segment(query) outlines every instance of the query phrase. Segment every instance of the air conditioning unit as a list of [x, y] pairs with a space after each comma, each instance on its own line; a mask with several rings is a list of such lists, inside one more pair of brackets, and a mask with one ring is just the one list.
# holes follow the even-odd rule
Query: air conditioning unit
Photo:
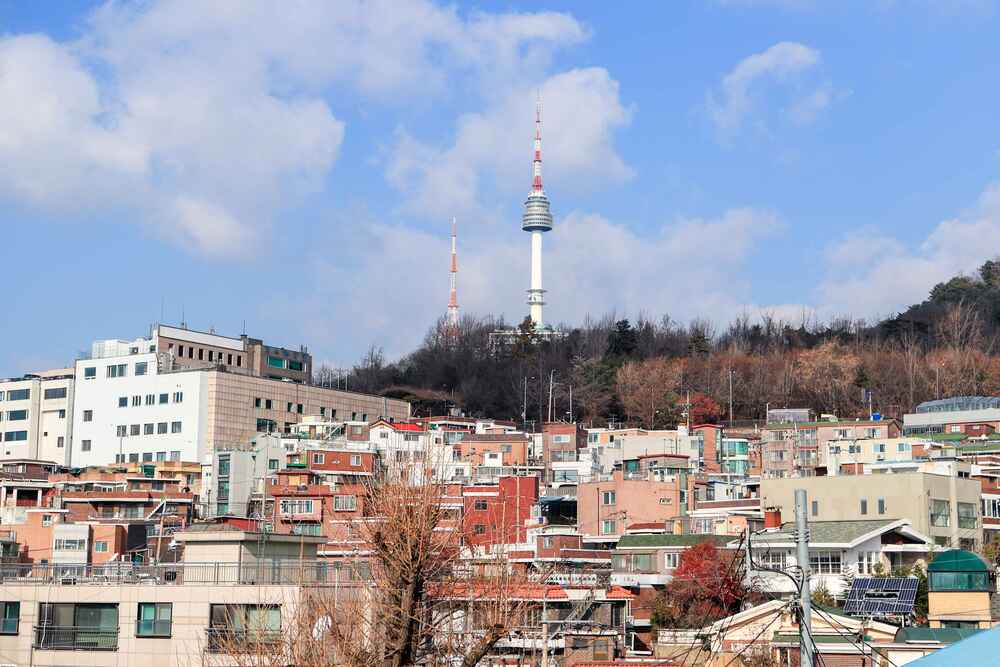
[[885, 455], [883, 454], [878, 454], [876, 457], [877, 460], [881, 461], [885, 459]]

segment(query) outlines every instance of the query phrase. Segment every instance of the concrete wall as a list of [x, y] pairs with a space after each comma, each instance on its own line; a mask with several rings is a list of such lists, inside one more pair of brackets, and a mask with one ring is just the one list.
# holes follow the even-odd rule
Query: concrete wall
[[[0, 405], [0, 460], [29, 458], [48, 460], [65, 465], [72, 434], [72, 406], [74, 383], [72, 369], [58, 369], [44, 372], [36, 379], [0, 381], [0, 391], [3, 395]], [[9, 392], [27, 389], [30, 397], [23, 400], [10, 400]], [[66, 398], [45, 398], [46, 390], [65, 390]], [[22, 420], [10, 420], [10, 412], [27, 411], [27, 418]], [[13, 433], [27, 432], [24, 440], [15, 440]]]

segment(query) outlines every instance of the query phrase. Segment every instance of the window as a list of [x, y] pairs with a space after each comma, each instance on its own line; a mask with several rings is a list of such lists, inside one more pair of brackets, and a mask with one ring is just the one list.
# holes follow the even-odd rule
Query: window
[[58, 399], [65, 399], [67, 396], [67, 387], [57, 388], [45, 389], [43, 395], [45, 400]]
[[34, 647], [49, 650], [117, 650], [118, 642], [118, 604], [68, 603], [40, 603], [38, 624]]
[[483, 524], [475, 524], [473, 527], [474, 534], [481, 535], [485, 534], [486, 530], [486, 526]]
[[314, 453], [312, 457], [312, 464], [325, 464], [325, 455], [321, 453]]
[[136, 637], [170, 637], [172, 630], [172, 603], [138, 603]]
[[782, 550], [773, 550], [769, 549], [762, 552], [755, 553], [753, 559], [754, 563], [759, 566], [765, 568], [786, 570], [787, 552]]
[[14, 635], [18, 634], [19, 626], [20, 602], [15, 601], [9, 602], [0, 602], [0, 634]]
[[652, 570], [652, 554], [634, 554], [632, 560], [633, 571], [640, 572], [648, 572]]
[[168, 431], [168, 426], [167, 422], [158, 422], [157, 425], [157, 434], [166, 434]]
[[82, 551], [86, 549], [86, 539], [56, 539], [54, 545], [54, 550], [75, 551]]
[[361, 466], [362, 464], [361, 455], [350, 455], [350, 466]]
[[42, 526], [47, 527], [52, 525], [53, 521], [53, 515], [49, 514], [45, 514], [42, 518]]
[[168, 402], [169, 397], [168, 393], [160, 393], [158, 399], [158, 403], [162, 405], [163, 404], [167, 404]]
[[488, 510], [488, 502], [484, 499], [477, 499], [474, 503], [474, 509], [477, 511], [484, 511]]
[[285, 361], [280, 358], [272, 356], [267, 356], [267, 365], [272, 368], [277, 368], [281, 369], [285, 368]]
[[96, 379], [96, 367], [84, 367], [84, 379], [89, 380]]
[[222, 477], [229, 476], [230, 472], [230, 467], [231, 461], [228, 455], [219, 456], [218, 461], [218, 476]]
[[334, 495], [334, 511], [355, 511], [357, 507], [356, 499], [356, 495]]
[[601, 504], [607, 506], [616, 504], [616, 491], [603, 491], [601, 497]]
[[616, 527], [616, 520], [612, 519], [604, 519], [601, 523], [601, 534], [605, 535], [614, 534], [617, 532]]
[[138, 424], [133, 424], [131, 425], [130, 426], [130, 436], [138, 436], [140, 433], [140, 425]]
[[143, 427], [143, 435], [154, 435], [154, 423], [146, 423]]
[[18, 389], [14, 390], [9, 390], [7, 393], [7, 400], [11, 401], [26, 400], [30, 399], [30, 389]]
[[27, 441], [27, 433], [26, 429], [21, 431], [9, 431], [4, 434], [4, 442], [12, 442]]
[[939, 527], [950, 527], [950, 502], [946, 500], [931, 499], [930, 522], [932, 526]]
[[174, 434], [181, 433], [181, 421], [175, 421], [171, 423], [171, 433]]
[[[227, 353], [226, 361], [227, 365], [232, 365], [233, 361], [233, 357], [231, 353]], [[221, 357], [221, 352], [220, 354], [220, 359]]]
[[883, 515], [886, 513], [886, 503], [884, 498], [879, 498], [877, 501], [877, 510], [878, 514]]
[[173, 398], [173, 402], [175, 403], [179, 403], [183, 402], [183, 392], [174, 392]]
[[299, 403], [301, 404], [297, 404], [297, 407], [296, 412], [299, 414], [303, 414], [303, 404]]
[[977, 511], [976, 503], [970, 503], [958, 502], [957, 506], [958, 522], [959, 528], [968, 529], [974, 529], [978, 528]]
[[169, 461], [180, 461], [181, 457], [181, 450], [171, 450], [169, 456]]
[[128, 455], [128, 459], [130, 463], [137, 463], [139, 460], [139, 454], [137, 453], [131, 453]]
[[83, 413], [83, 421], [86, 422], [92, 422], [93, 420], [93, 410], [84, 410]]
[[66, 417], [66, 411], [65, 409], [62, 409], [58, 410], [58, 418], [61, 419], [65, 419]]
[[680, 558], [680, 554], [673, 552], [664, 553], [664, 569], [674, 569], [678, 567]]
[[877, 566], [881, 564], [881, 559], [878, 552], [868, 552], [858, 551], [857, 574], [875, 574], [877, 571]]
[[277, 459], [269, 459], [268, 464], [268, 470], [278, 470], [280, 466], [280, 461]]
[[314, 510], [314, 502], [311, 498], [307, 500], [282, 500], [280, 503], [280, 510], [282, 514], [311, 514]]
[[286, 412], [292, 412], [293, 410], [293, 403], [291, 402], [287, 402]]
[[229, 494], [230, 486], [228, 480], [219, 480], [217, 488], [217, 499], [220, 501], [229, 501]]
[[28, 410], [14, 410], [12, 411], [8, 411], [7, 416], [7, 421], [19, 421], [26, 420], [28, 415]]
[[303, 362], [294, 360], [288, 360], [288, 369], [295, 371], [303, 371]]
[[272, 400], [270, 399], [265, 399], [265, 409], [270, 410], [272, 409]]
[[208, 359], [210, 362], [214, 360], [214, 352], [211, 350], [209, 350], [208, 353]]
[[259, 397], [255, 397], [254, 400], [254, 407], [257, 408], [261, 408], [262, 406], [262, 399]]
[[200, 360], [204, 360], [204, 349], [199, 347], [198, 352], [198, 359]]
[[145, 406], [151, 406], [156, 404], [156, 394], [147, 394], [145, 397]]
[[241, 367], [242, 365], [242, 357], [241, 355], [237, 355], [236, 359], [236, 363], [237, 367]]
[[142, 403], [142, 397], [139, 395], [133, 395], [131, 403], [132, 407], [137, 407], [141, 405]]
[[83, 439], [85, 440], [81, 440], [81, 451], [87, 452], [91, 451], [92, 440], [87, 439]]
[[159, 451], [161, 452], [156, 452], [156, 455], [155, 460], [159, 462], [166, 461], [166, 452], [164, 451]]
[[127, 396], [123, 396], [118, 398], [118, 406], [119, 408], [123, 408], [128, 407], [128, 398]]
[[118, 425], [116, 428], [116, 436], [120, 438], [126, 437], [128, 433], [127, 432], [128, 427], [125, 425]]
[[819, 506], [818, 501], [814, 500], [812, 501], [811, 502], [811, 515], [814, 517], [818, 516]]
[[108, 541], [95, 541], [94, 545], [94, 549], [95, 553], [104, 553], [108, 552]]
[[910, 443], [902, 442], [897, 444], [897, 452], [908, 452], [912, 449]]
[[57, 439], [57, 448], [64, 448], [65, 440], [64, 436], [58, 436]]
[[840, 574], [842, 569], [841, 556], [841, 552], [837, 551], [817, 551], [810, 553], [810, 567], [813, 573], [820, 574]]
[[135, 368], [134, 372], [135, 376], [142, 376], [147, 374], [148, 366], [148, 362], [138, 362], [135, 364]]
[[860, 515], [867, 515], [868, 511], [868, 504], [867, 499], [860, 499]]
[[116, 365], [109, 365], [107, 368], [107, 377], [109, 378], [126, 377], [127, 364], [118, 364]]
[[153, 460], [153, 454], [150, 452], [145, 452], [143, 453], [142, 454], [142, 462], [152, 462]]

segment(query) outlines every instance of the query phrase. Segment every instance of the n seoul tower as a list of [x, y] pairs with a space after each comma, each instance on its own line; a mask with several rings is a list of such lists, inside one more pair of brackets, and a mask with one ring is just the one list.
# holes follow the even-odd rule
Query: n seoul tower
[[528, 296], [529, 316], [537, 330], [543, 328], [544, 289], [542, 287], [542, 233], [550, 231], [553, 225], [553, 220], [548, 199], [543, 190], [541, 170], [542, 161], [541, 152], [541, 104], [539, 99], [536, 108], [532, 189], [525, 203], [522, 219], [522, 230], [531, 233], [531, 254], [530, 287], [527, 291]]

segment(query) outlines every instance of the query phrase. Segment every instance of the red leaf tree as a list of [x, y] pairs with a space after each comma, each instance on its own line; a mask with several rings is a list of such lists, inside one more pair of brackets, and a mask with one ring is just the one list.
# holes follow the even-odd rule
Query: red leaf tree
[[700, 628], [738, 611], [747, 594], [738, 555], [721, 552], [713, 543], [707, 541], [698, 544], [684, 551], [671, 581], [655, 601], [652, 616], [653, 625], [662, 628]]
[[712, 398], [702, 393], [693, 393], [690, 398], [690, 423], [693, 425], [718, 423], [722, 416], [723, 410], [721, 406]]

